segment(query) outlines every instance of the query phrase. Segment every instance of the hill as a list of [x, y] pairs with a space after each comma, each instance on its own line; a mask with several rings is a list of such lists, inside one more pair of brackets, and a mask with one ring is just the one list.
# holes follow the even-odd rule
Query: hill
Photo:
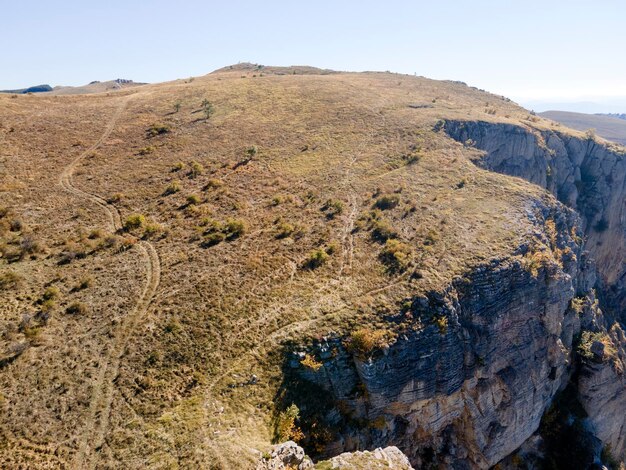
[[593, 129], [600, 136], [611, 141], [626, 145], [626, 121], [610, 115], [589, 114], [559, 111], [547, 111], [539, 114], [540, 116], [560, 123], [566, 126], [582, 131]]
[[[437, 464], [487, 468], [515, 454], [531, 438], [553, 443], [562, 434], [539, 434], [542, 417], [565, 429], [598, 429], [594, 436], [623, 458], [623, 333], [617, 319], [624, 300], [624, 151], [533, 115], [508, 100], [458, 83], [387, 73], [332, 73], [308, 67], [282, 68], [239, 65], [196, 78], [92, 94], [0, 96], [0, 463], [5, 468], [254, 468], [274, 443], [295, 438], [317, 462], [347, 451], [397, 445], [417, 468]], [[549, 409], [572, 376], [571, 388], [589, 414], [585, 426]], [[604, 394], [586, 393], [602, 377]], [[587, 369], [573, 377], [575, 363]], [[583, 458], [599, 458], [597, 447]]]
[[43, 85], [38, 85], [26, 88], [13, 90], [0, 90], [0, 93], [17, 94], [36, 93], [40, 93], [52, 91], [52, 86], [45, 84]]

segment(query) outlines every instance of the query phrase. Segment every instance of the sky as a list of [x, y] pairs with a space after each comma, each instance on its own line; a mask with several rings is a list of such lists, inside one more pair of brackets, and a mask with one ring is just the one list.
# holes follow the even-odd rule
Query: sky
[[626, 0], [518, 0], [340, 1], [295, 1], [108, 0], [96, 2], [68, 0], [0, 0], [0, 40], [3, 46], [0, 73], [0, 89], [18, 88], [37, 84], [82, 85], [94, 80], [125, 78], [153, 83], [203, 74], [241, 61], [272, 65], [307, 65], [349, 71], [380, 70], [421, 75], [431, 78], [459, 80], [524, 103], [611, 102], [617, 97], [626, 98], [626, 33]]

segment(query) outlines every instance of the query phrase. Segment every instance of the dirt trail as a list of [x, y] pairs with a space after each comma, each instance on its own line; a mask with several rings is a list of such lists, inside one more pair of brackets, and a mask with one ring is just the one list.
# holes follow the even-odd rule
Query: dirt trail
[[[109, 346], [103, 353], [103, 359], [92, 385], [92, 394], [85, 424], [78, 434], [79, 449], [74, 461], [73, 467], [78, 469], [95, 468], [97, 459], [96, 453], [103, 444], [108, 426], [114, 390], [114, 381], [118, 375], [121, 359], [125, 353], [127, 344], [139, 321], [149, 308], [160, 281], [160, 263], [158, 255], [152, 244], [146, 241], [140, 241], [136, 246], [144, 259], [146, 270], [146, 284], [134, 308], [119, 325]], [[112, 231], [123, 229], [119, 209], [98, 195], [84, 191], [75, 187], [72, 178], [75, 171], [84, 158], [101, 146], [104, 141], [108, 138], [131, 97], [125, 97], [108, 123], [103, 133], [96, 142], [72, 161], [61, 173], [59, 183], [66, 190], [76, 196], [102, 209], [107, 215]]]

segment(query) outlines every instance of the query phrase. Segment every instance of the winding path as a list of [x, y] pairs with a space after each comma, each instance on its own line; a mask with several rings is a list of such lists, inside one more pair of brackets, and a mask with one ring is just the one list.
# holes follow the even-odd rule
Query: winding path
[[[126, 350], [127, 344], [139, 321], [149, 308], [160, 281], [160, 263], [158, 255], [152, 244], [147, 241], [140, 241], [136, 246], [144, 259], [147, 279], [143, 290], [133, 309], [118, 326], [109, 348], [103, 354], [103, 361], [93, 382], [93, 390], [85, 424], [78, 437], [79, 447], [73, 466], [78, 469], [95, 468], [96, 464], [95, 452], [103, 445], [109, 421], [114, 389], [114, 381], [118, 374], [121, 360]], [[115, 232], [122, 229], [121, 215], [119, 209], [98, 195], [78, 189], [73, 183], [73, 174], [84, 158], [101, 146], [113, 130], [117, 121], [131, 98], [126, 96], [110, 120], [103, 133], [97, 141], [73, 160], [61, 173], [59, 183], [66, 191], [87, 202], [102, 209], [106, 213], [111, 230]]]

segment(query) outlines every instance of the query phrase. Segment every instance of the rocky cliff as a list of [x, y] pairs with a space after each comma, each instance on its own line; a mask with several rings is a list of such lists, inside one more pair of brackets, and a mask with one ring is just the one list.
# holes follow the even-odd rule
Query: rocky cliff
[[[307, 444], [322, 456], [360, 449], [396, 444], [418, 469], [434, 463], [456, 468], [488, 468], [511, 454], [535, 434], [546, 411], [573, 376], [576, 396], [586, 412], [583, 425], [620, 459], [626, 459], [624, 411], [626, 398], [624, 375], [624, 333], [616, 320], [624, 313], [626, 270], [623, 257], [626, 251], [625, 156], [594, 141], [504, 124], [476, 122], [448, 122], [444, 129], [451, 137], [476, 150], [476, 163], [486, 169], [526, 179], [550, 191], [560, 202], [548, 197], [528, 205], [526, 214], [536, 228], [510, 257], [495, 260], [455, 280], [446, 290], [406, 300], [402, 313], [403, 326], [396, 329], [393, 338], [380, 347], [363, 348], [362, 335], [377, 336], [371, 329], [359, 333], [360, 347], [355, 347], [356, 338], [325, 338], [309, 349], [295, 352], [287, 361], [283, 399], [299, 404]], [[319, 367], [303, 367], [307, 354], [319, 362]], [[589, 463], [600, 460], [598, 449], [590, 452]]]
[[493, 171], [523, 178], [548, 190], [562, 202], [580, 213], [587, 248], [596, 262], [603, 286], [602, 291], [612, 311], [618, 314], [626, 311], [626, 155], [623, 148], [610, 148], [591, 138], [581, 138], [563, 133], [513, 125], [482, 122], [452, 121], [446, 123], [446, 130], [450, 136], [467, 146], [474, 147], [484, 152], [475, 159], [478, 165]]

